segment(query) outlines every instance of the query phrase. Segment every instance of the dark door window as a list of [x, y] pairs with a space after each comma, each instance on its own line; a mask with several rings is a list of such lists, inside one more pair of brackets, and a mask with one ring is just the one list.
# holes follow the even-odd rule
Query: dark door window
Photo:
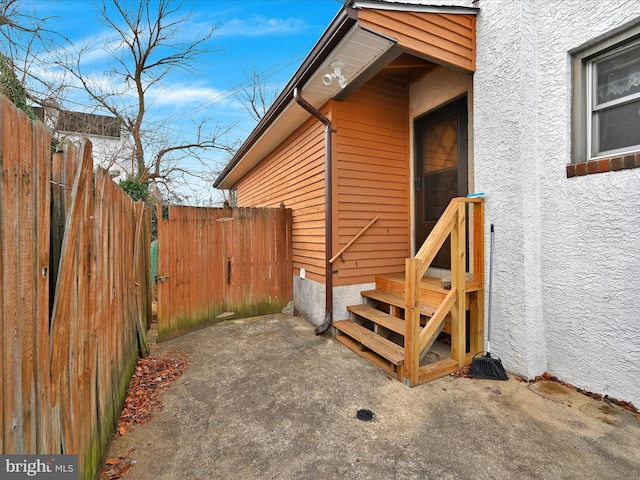
[[[415, 224], [416, 240], [416, 249], [420, 248], [444, 211], [453, 198], [467, 195], [467, 100], [466, 96], [417, 119], [415, 123], [416, 153], [416, 210]], [[442, 268], [450, 268], [450, 242], [447, 240], [431, 265]]]

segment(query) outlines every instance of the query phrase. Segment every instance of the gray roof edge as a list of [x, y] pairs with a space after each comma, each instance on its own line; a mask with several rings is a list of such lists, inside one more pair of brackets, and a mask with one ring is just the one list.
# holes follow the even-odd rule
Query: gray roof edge
[[354, 0], [349, 4], [352, 8], [357, 9], [368, 8], [380, 10], [407, 11], [426, 13], [439, 13], [468, 14], [477, 15], [480, 9], [477, 7], [470, 7], [450, 5], [432, 5], [411, 3], [395, 2], [389, 2], [382, 0]]

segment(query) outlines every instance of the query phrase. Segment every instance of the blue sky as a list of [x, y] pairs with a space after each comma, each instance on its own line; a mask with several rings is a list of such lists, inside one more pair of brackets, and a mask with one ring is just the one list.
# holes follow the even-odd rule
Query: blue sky
[[[179, 33], [186, 39], [213, 26], [217, 29], [208, 45], [214, 52], [198, 59], [195, 72], [174, 72], [153, 95], [154, 100], [149, 119], [159, 122], [168, 118], [173, 132], [189, 136], [200, 119], [207, 118], [210, 125], [217, 123], [222, 126], [238, 122], [233, 131], [234, 136], [244, 140], [255, 124], [233, 94], [234, 89], [246, 84], [252, 70], [259, 72], [262, 78], [274, 90], [283, 88], [341, 7], [343, 2], [339, 0], [234, 0], [186, 0], [185, 7], [193, 6], [193, 16], [184, 30]], [[50, 17], [47, 23], [48, 28], [67, 37], [76, 49], [89, 45], [83, 68], [98, 80], [108, 60], [103, 45], [111, 33], [98, 21], [97, 2], [78, 0], [23, 0], [22, 4], [39, 17]], [[79, 92], [68, 94], [66, 108], [82, 110], [87, 101]], [[215, 160], [221, 162], [219, 154]]]

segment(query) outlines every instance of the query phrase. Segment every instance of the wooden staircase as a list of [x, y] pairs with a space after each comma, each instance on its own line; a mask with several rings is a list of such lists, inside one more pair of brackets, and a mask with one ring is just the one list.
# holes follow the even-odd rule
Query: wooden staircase
[[[376, 289], [361, 292], [364, 303], [347, 307], [350, 318], [333, 322], [337, 340], [358, 354], [408, 386], [414, 386], [454, 372], [470, 361], [473, 354], [483, 349], [484, 341], [483, 237], [483, 204], [481, 199], [454, 199], [419, 252], [406, 262], [407, 273], [376, 276]], [[423, 276], [444, 241], [450, 234], [452, 239], [452, 281], [449, 289], [443, 288], [441, 279]], [[473, 272], [480, 272], [477, 279], [465, 272], [466, 258], [465, 224], [466, 220], [466, 206], [470, 202], [473, 206], [472, 242]], [[451, 342], [446, 354], [433, 356], [437, 360], [430, 362], [424, 357], [443, 332]]]
[[[336, 340], [348, 347], [360, 356], [366, 359], [400, 381], [404, 381], [404, 337], [406, 329], [405, 320], [405, 281], [403, 275], [376, 276], [376, 290], [361, 291], [364, 303], [347, 307], [351, 318], [333, 322], [336, 332]], [[421, 282], [420, 321], [420, 330], [424, 330], [440, 305], [445, 299], [450, 291], [440, 286], [440, 279], [424, 276]], [[450, 313], [433, 332], [421, 353], [423, 358], [442, 332], [447, 338], [451, 336], [451, 318]], [[476, 282], [468, 281], [467, 298], [465, 309], [470, 318], [469, 308], [477, 291]], [[471, 339], [466, 338], [464, 343], [471, 344]], [[421, 366], [430, 365], [422, 360]]]

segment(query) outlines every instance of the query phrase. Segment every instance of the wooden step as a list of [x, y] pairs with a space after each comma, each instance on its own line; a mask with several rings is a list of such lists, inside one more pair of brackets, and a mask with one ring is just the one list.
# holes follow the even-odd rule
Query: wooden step
[[[385, 292], [381, 290], [370, 290], [366, 291], [361, 291], [361, 296], [385, 303], [405, 310], [406, 306], [404, 297], [391, 293]], [[431, 317], [435, 311], [437, 307], [436, 305], [427, 305], [421, 304], [421, 314], [428, 317]]]
[[[420, 284], [420, 303], [427, 305], [437, 305], [444, 299], [448, 291], [442, 288], [440, 284], [440, 280], [429, 277], [422, 277]], [[404, 298], [405, 292], [405, 281], [404, 274], [388, 274], [375, 277], [376, 289], [384, 292], [393, 294]]]
[[346, 307], [348, 311], [373, 322], [395, 332], [404, 336], [405, 330], [405, 324], [404, 320], [398, 318], [371, 307], [362, 304], [360, 305], [350, 306]]
[[[379, 290], [371, 290], [367, 291], [362, 291], [361, 294], [363, 297], [392, 305], [398, 308], [405, 309], [404, 299], [399, 296]], [[437, 308], [437, 305], [427, 305], [421, 304], [421, 314], [430, 319]], [[450, 315], [448, 315], [445, 322], [443, 330], [444, 333], [450, 334], [450, 326], [451, 322]], [[396, 330], [392, 327], [383, 325], [397, 333], [404, 335], [404, 320], [401, 320], [403, 330], [401, 331]], [[378, 312], [384, 315], [388, 315], [383, 312]], [[370, 318], [370, 320], [379, 323], [375, 320]], [[422, 326], [426, 325], [422, 322]]]
[[394, 365], [398, 366], [404, 364], [404, 349], [398, 345], [382, 337], [360, 325], [349, 320], [334, 321], [333, 324], [337, 331], [352, 338], [362, 345], [370, 349], [374, 352], [387, 360]]
[[360, 344], [355, 340], [348, 336], [340, 334], [334, 338], [340, 343], [341, 343], [362, 358], [366, 359], [370, 363], [386, 372], [391, 376], [396, 378], [401, 382], [403, 379], [403, 365], [396, 366], [374, 352], [370, 350], [362, 350]]

